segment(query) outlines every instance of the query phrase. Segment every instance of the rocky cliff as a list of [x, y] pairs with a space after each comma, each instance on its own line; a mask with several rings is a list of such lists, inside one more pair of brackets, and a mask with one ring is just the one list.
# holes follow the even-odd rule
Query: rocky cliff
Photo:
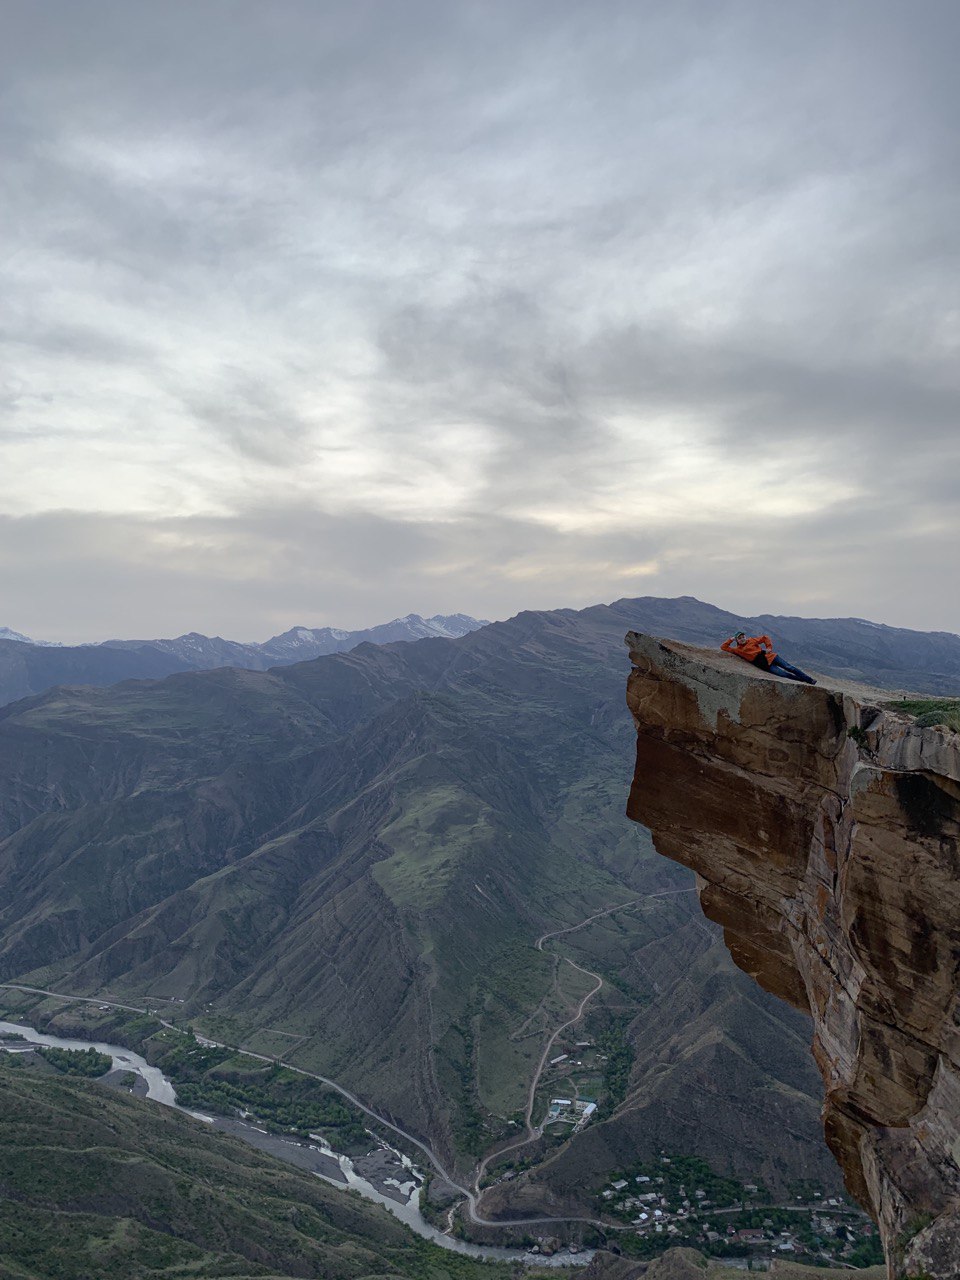
[[735, 961], [768, 990], [811, 1014], [814, 1026], [813, 1052], [825, 1083], [824, 1130], [851, 1192], [880, 1223], [891, 1278], [922, 1273], [941, 1280], [960, 1278], [960, 847], [960, 736], [944, 728], [918, 728], [910, 717], [885, 708], [871, 691], [848, 685], [803, 686], [764, 674], [733, 656], [631, 633], [626, 637], [633, 665], [627, 698], [638, 730], [636, 771], [627, 814], [651, 829], [657, 851], [696, 870], [704, 914], [720, 924]]

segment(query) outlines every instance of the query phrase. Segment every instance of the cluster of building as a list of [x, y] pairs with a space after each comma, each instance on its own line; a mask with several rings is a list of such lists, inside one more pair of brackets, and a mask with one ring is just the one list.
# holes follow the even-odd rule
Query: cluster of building
[[678, 1187], [676, 1196], [680, 1203], [673, 1204], [663, 1191], [664, 1178], [638, 1174], [633, 1180], [633, 1188], [628, 1179], [618, 1179], [600, 1194], [605, 1201], [615, 1201], [610, 1207], [621, 1214], [636, 1213], [631, 1221], [641, 1235], [651, 1232], [673, 1234], [689, 1234], [691, 1217], [695, 1219], [701, 1210], [709, 1210], [714, 1207], [702, 1188], [695, 1189], [688, 1198], [685, 1186]]
[[[699, 1241], [708, 1246], [735, 1246], [751, 1258], [805, 1256], [811, 1251], [810, 1239], [819, 1237], [816, 1256], [841, 1258], [853, 1250], [853, 1238], [873, 1234], [873, 1226], [854, 1217], [837, 1198], [823, 1198], [817, 1205], [797, 1206], [796, 1223], [784, 1228], [782, 1213], [778, 1224], [771, 1218], [763, 1218], [761, 1225], [739, 1226], [735, 1220], [741, 1213], [750, 1215], [756, 1222], [757, 1211], [751, 1209], [750, 1200], [760, 1189], [754, 1184], [743, 1185], [743, 1199], [721, 1205], [712, 1202], [704, 1188], [692, 1188], [688, 1193], [686, 1185], [668, 1185], [664, 1176], [641, 1174], [630, 1178], [622, 1177], [610, 1183], [600, 1194], [611, 1212], [628, 1220], [638, 1236], [662, 1236]], [[804, 1211], [809, 1208], [809, 1219]]]
[[572, 1124], [575, 1133], [584, 1127], [595, 1113], [597, 1109], [596, 1099], [586, 1098], [571, 1099], [567, 1098], [552, 1098], [550, 1102], [545, 1124], [558, 1123], [567, 1123]]
[[[600, 1086], [606, 1055], [598, 1052], [592, 1041], [582, 1040], [557, 1046], [560, 1051], [546, 1063], [544, 1083], [555, 1090], [559, 1096], [551, 1097], [546, 1115], [538, 1127], [541, 1134], [551, 1125], [570, 1125], [575, 1133], [583, 1128], [597, 1113], [597, 1099], [594, 1095]], [[568, 1136], [553, 1130], [553, 1137]]]

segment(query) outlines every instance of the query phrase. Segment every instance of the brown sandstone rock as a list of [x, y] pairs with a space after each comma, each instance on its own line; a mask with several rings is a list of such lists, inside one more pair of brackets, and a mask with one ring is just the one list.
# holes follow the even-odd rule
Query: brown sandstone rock
[[638, 729], [637, 764], [627, 814], [650, 828], [658, 851], [696, 870], [704, 913], [721, 924], [734, 961], [767, 989], [813, 1015], [813, 1051], [825, 1082], [824, 1130], [851, 1192], [880, 1223], [891, 1278], [920, 1272], [941, 1280], [960, 1278], [960, 736], [942, 728], [919, 728], [908, 718], [878, 707], [871, 692], [850, 686], [805, 686], [764, 674], [734, 656], [631, 633], [627, 637], [633, 665], [626, 696]]

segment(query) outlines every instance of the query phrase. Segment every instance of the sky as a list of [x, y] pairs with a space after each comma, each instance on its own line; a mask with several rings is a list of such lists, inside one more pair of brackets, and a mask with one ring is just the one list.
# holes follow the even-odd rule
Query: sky
[[579, 607], [620, 597], [694, 595], [736, 612], [865, 617], [902, 626], [960, 632], [960, 262], [960, 7], [952, 0], [808, 0], [800, 6], [757, 0], [479, 0], [203, 0], [0, 1], [0, 625], [63, 642], [193, 631], [258, 641], [294, 625], [364, 627], [410, 611], [503, 618], [525, 608]]

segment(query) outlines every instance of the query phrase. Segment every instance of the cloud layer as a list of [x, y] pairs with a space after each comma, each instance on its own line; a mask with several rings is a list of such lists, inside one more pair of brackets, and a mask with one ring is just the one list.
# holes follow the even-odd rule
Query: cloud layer
[[396, 612], [461, 610], [487, 616], [634, 594], [697, 594], [734, 609], [856, 614], [909, 625], [960, 630], [954, 566], [960, 531], [958, 97], [952, 60], [960, 19], [953, 3], [811, 3], [792, 12], [760, 3], [466, 3], [107, 4], [14, 7], [0, 64], [5, 96], [0, 309], [0, 623], [66, 640], [196, 629], [256, 639], [294, 623], [364, 626]]

